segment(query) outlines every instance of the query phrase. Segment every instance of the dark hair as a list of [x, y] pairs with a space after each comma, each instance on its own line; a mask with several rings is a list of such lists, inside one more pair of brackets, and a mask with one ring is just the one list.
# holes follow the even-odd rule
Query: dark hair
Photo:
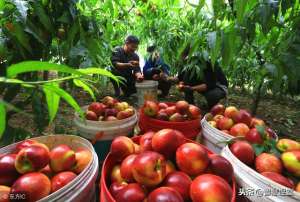
[[156, 49], [156, 45], [151, 45], [147, 47], [147, 52], [151, 53], [152, 52]]
[[127, 36], [127, 37], [125, 41], [126, 44], [130, 43], [133, 44], [139, 44], [139, 40], [136, 36], [132, 35], [131, 35]]

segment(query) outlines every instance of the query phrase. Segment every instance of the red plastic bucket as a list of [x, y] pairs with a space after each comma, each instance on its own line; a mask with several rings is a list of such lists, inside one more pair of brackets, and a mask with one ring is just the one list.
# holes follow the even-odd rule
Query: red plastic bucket
[[[175, 129], [181, 131], [184, 135], [187, 138], [192, 140], [196, 138], [201, 132], [201, 128], [200, 119], [193, 120], [182, 122], [174, 122], [158, 120], [145, 115], [142, 107], [139, 111], [139, 121], [138, 125], [139, 125], [141, 131], [144, 132], [151, 130], [155, 132], [166, 128]], [[172, 103], [168, 103], [167, 102], [168, 106], [172, 106], [176, 104]]]
[[[112, 196], [111, 195], [109, 191], [108, 185], [110, 181], [110, 173], [112, 169], [116, 162], [116, 160], [112, 158], [113, 157], [109, 153], [104, 162], [102, 167], [100, 185], [99, 183], [100, 189], [100, 202], [116, 202]], [[232, 183], [232, 187], [233, 195], [231, 201], [231, 202], [235, 202], [236, 200], [236, 184], [235, 179], [233, 176]], [[132, 138], [134, 142], [138, 143], [140, 138], [140, 136], [139, 136]], [[205, 146], [201, 145], [202, 146], [206, 149], [209, 154], [210, 154], [214, 153], [212, 152], [208, 149]], [[200, 143], [192, 141], [191, 140], [187, 140], [187, 142], [192, 142], [198, 144]]]

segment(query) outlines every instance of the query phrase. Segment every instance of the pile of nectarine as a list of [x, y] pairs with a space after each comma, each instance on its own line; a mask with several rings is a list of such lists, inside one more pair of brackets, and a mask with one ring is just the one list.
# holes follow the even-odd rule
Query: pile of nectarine
[[[225, 108], [225, 106], [221, 104], [216, 104], [206, 116], [207, 120], [211, 126], [217, 128], [223, 132], [232, 136], [241, 136], [245, 137], [247, 141], [258, 144], [262, 143], [266, 139], [272, 138], [276, 138], [275, 132], [270, 128], [268, 128], [263, 120], [251, 116], [249, 112], [243, 109], [238, 110], [235, 106], [229, 106]], [[257, 130], [257, 126], [265, 127], [265, 131], [263, 134]]]
[[110, 155], [116, 161], [110, 174], [110, 184], [109, 189], [111, 194], [117, 202], [155, 202], [159, 201], [164, 202], [170, 201], [175, 202], [192, 201], [196, 202], [201, 201], [231, 201], [233, 195], [233, 191], [230, 185], [232, 182], [233, 172], [233, 168], [229, 161], [219, 155], [210, 153], [205, 147], [197, 143], [187, 140], [181, 132], [171, 129], [163, 129], [157, 132], [148, 132], [133, 140], [124, 136], [119, 136], [113, 140], [111, 147]]
[[[263, 145], [266, 143], [256, 144], [251, 144], [250, 142], [239, 140], [230, 145], [230, 149], [233, 154], [241, 161], [254, 169], [259, 173], [264, 176], [282, 185], [300, 192], [300, 143], [296, 141], [288, 139], [281, 139], [274, 144], [273, 148], [266, 149], [268, 145]], [[260, 148], [256, 151], [255, 148]], [[270, 145], [270, 141], [268, 144]]]
[[[1, 194], [5, 193], [6, 196], [4, 201], [9, 201], [9, 199], [18, 199], [18, 197], [24, 201], [37, 201], [58, 190], [70, 182], [85, 169], [92, 159], [92, 155], [90, 151], [84, 148], [81, 148], [75, 151], [71, 149], [68, 145], [62, 144], [55, 147], [50, 150], [46, 145], [30, 139], [22, 142], [17, 145], [15, 151], [10, 154], [6, 154], [0, 155], [0, 192]], [[0, 201], [2, 202], [3, 194]]]
[[174, 104], [176, 105], [169, 106], [168, 104], [161, 102], [162, 103], [158, 103], [151, 101], [147, 101], [144, 103], [143, 110], [144, 114], [148, 116], [159, 120], [175, 122], [183, 122], [183, 121], [199, 119], [201, 118], [201, 111], [197, 106], [191, 105], [188, 102], [184, 101], [179, 101]]
[[120, 120], [125, 119], [132, 116], [135, 112], [132, 106], [131, 106], [126, 102], [120, 102], [116, 99], [112, 97], [108, 96], [107, 96], [102, 99], [102, 102], [94, 102], [89, 105], [87, 110], [85, 114], [85, 116], [87, 120], [96, 121], [109, 121]]

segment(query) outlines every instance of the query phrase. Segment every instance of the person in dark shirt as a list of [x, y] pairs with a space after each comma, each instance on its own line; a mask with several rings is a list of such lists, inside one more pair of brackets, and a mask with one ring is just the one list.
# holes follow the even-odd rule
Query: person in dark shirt
[[154, 80], [158, 81], [158, 89], [162, 92], [161, 96], [164, 97], [168, 95], [171, 87], [170, 77], [169, 76], [170, 72], [170, 68], [163, 60], [163, 59], [160, 54], [156, 49], [156, 45], [152, 45], [147, 48], [147, 52], [150, 53], [149, 59], [148, 57], [143, 68], [143, 74], [146, 80]]
[[130, 35], [126, 38], [124, 47], [116, 47], [113, 52], [112, 54], [111, 61], [113, 66], [112, 73], [117, 76], [122, 76], [125, 80], [125, 82], [119, 86], [115, 81], [112, 81], [115, 91], [116, 96], [120, 96], [120, 86], [125, 96], [129, 96], [135, 93], [136, 93], [136, 89], [135, 84], [136, 80], [142, 80], [143, 76], [140, 69], [139, 62], [139, 56], [134, 52], [137, 50], [139, 43], [139, 39], [135, 36]]
[[206, 98], [209, 109], [210, 108], [217, 104], [221, 99], [225, 98], [227, 94], [228, 82], [220, 66], [217, 64], [213, 67], [210, 61], [205, 61], [198, 59], [199, 63], [202, 63], [203, 71], [202, 78], [197, 75], [193, 72], [181, 69], [178, 75], [179, 85], [179, 90], [183, 91], [185, 95], [185, 100], [190, 103], [194, 104], [194, 92], [200, 93]]

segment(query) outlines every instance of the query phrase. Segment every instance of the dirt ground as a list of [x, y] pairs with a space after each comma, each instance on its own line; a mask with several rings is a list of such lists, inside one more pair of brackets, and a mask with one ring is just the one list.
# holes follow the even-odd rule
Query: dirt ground
[[[270, 127], [276, 131], [279, 136], [286, 136], [295, 139], [300, 139], [300, 102], [296, 103], [295, 101], [287, 99], [283, 99], [279, 101], [269, 98], [262, 98], [257, 111], [257, 117], [262, 118]], [[43, 133], [48, 134], [54, 133], [59, 134], [77, 134], [76, 129], [73, 123], [74, 110], [64, 102], [62, 102], [57, 116], [54, 122], [49, 126], [46, 129]], [[250, 110], [252, 101], [251, 95], [243, 94], [236, 92], [230, 92], [227, 102], [231, 105]], [[34, 136], [39, 134], [32, 119], [27, 117], [17, 115], [10, 121], [10, 125], [19, 127], [31, 132]], [[71, 92], [81, 106], [89, 104], [92, 100], [89, 95], [82, 91], [77, 90], [76, 91]], [[181, 94], [173, 87], [169, 96], [166, 98], [159, 100], [173, 102], [184, 98], [182, 94]], [[113, 95], [112, 87], [110, 85], [107, 87], [99, 87], [100, 94], [98, 96], [99, 99], [106, 95]], [[205, 99], [199, 94], [195, 96], [196, 104], [203, 110], [203, 114], [207, 112], [205, 109]], [[136, 107], [137, 98], [135, 95], [134, 97], [127, 99], [123, 99]], [[30, 108], [28, 112], [30, 113]]]

